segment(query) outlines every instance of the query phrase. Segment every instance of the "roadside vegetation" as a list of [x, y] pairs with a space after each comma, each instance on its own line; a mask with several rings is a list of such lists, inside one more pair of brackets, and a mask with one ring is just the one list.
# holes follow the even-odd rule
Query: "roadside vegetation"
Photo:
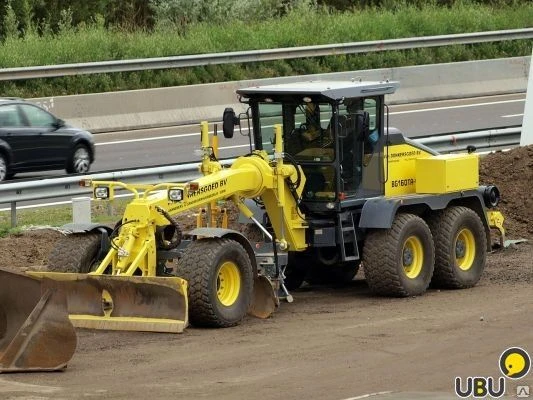
[[[11, 227], [11, 215], [9, 211], [4, 211], [0, 212], [0, 238], [9, 235], [22, 233], [25, 230], [37, 227], [49, 226], [56, 227], [72, 222], [72, 205], [60, 205], [58, 206], [52, 206], [17, 210], [17, 227]], [[108, 224], [112, 227], [121, 217], [129, 200], [123, 199], [117, 199], [110, 202], [104, 202], [92, 201], [91, 212], [91, 221], [98, 223]]]
[[[533, 2], [527, 0], [453, 1], [334, 0], [317, 2], [310, 0], [104, 0], [89, 2], [66, 0], [0, 0], [0, 68], [169, 56], [325, 44], [531, 27], [533, 23]], [[531, 40], [505, 42], [353, 55], [345, 55], [232, 65], [214, 65], [194, 68], [76, 76], [0, 83], [0, 96], [35, 97], [182, 85], [223, 81], [330, 72], [527, 55], [531, 54]]]

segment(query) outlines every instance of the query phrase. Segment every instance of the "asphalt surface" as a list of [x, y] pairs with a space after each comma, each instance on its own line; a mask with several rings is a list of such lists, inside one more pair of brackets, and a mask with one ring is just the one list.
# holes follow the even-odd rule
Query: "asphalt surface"
[[[500, 127], [521, 125], [523, 116], [525, 101], [525, 94], [510, 95], [399, 105], [390, 107], [390, 125], [398, 128], [408, 137], [425, 136], [495, 128]], [[100, 134], [96, 134], [96, 160], [92, 167], [93, 172], [172, 164], [197, 161], [199, 157], [194, 154], [194, 150], [199, 147], [199, 125], [194, 125]], [[220, 158], [228, 158], [242, 154], [247, 151], [249, 137], [242, 136], [237, 132], [232, 140], [225, 139], [220, 133]], [[64, 175], [64, 171], [52, 171], [43, 173], [19, 174], [16, 179], [23, 179]]]

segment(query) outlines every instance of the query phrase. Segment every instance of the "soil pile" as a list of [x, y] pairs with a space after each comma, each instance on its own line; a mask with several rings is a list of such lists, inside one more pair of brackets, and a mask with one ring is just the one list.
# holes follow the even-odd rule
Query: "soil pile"
[[515, 148], [506, 152], [499, 151], [489, 154], [481, 159], [480, 172], [480, 184], [494, 184], [500, 189], [501, 201], [498, 207], [505, 217], [504, 225], [509, 238], [533, 238], [533, 146]]
[[23, 270], [41, 270], [48, 262], [48, 257], [50, 252], [57, 240], [61, 237], [62, 233], [55, 230], [47, 229], [42, 229], [38, 230], [31, 230], [25, 231], [19, 234], [13, 234], [0, 239], [0, 267], [10, 269]]

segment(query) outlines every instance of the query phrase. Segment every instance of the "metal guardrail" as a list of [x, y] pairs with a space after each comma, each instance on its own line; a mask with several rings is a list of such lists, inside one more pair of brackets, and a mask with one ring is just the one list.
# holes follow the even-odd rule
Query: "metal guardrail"
[[533, 28], [518, 29], [420, 37], [332, 44], [261, 50], [242, 51], [180, 56], [81, 63], [0, 69], [0, 81], [54, 77], [72, 75], [119, 72], [190, 67], [217, 64], [240, 63], [335, 55], [410, 49], [416, 48], [463, 44], [468, 44], [533, 38]]
[[423, 137], [422, 139], [414, 138], [423, 144], [442, 153], [463, 152], [470, 145], [475, 146], [477, 150], [490, 150], [514, 147], [518, 146], [520, 142], [521, 131], [521, 127], [511, 127], [507, 128], [501, 128], [489, 130], [467, 132], [462, 133]]
[[[63, 197], [74, 197], [86, 195], [91, 193], [91, 189], [86, 187], [80, 187], [79, 182], [82, 176], [69, 176], [71, 177], [44, 179], [33, 181], [0, 184], [0, 198], [1, 204], [11, 203], [11, 225], [16, 227], [16, 208], [17, 202]], [[508, 128], [415, 138], [415, 140], [442, 153], [465, 151], [467, 145], [473, 145], [479, 150], [518, 146], [520, 141], [521, 127]], [[149, 182], [153, 183], [166, 182], [184, 182], [200, 177], [199, 162], [194, 162], [169, 166], [110, 172], [93, 174], [86, 177], [96, 180], [113, 180], [131, 183]], [[235, 159], [220, 160], [224, 164], [231, 164]]]

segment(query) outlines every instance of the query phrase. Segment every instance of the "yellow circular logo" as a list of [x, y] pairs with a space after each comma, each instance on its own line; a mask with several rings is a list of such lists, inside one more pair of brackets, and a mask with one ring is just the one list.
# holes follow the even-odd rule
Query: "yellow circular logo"
[[528, 353], [524, 349], [517, 347], [513, 347], [505, 350], [501, 355], [499, 360], [499, 364], [501, 372], [508, 378], [513, 379], [520, 379], [527, 375], [531, 367], [531, 359]]

